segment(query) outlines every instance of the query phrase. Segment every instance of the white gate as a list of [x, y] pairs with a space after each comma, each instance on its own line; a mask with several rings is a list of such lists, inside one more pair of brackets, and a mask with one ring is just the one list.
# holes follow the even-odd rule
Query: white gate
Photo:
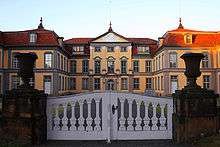
[[173, 103], [171, 98], [163, 98], [144, 96], [136, 94], [124, 93], [104, 92], [106, 93], [96, 93], [76, 95], [48, 98], [47, 103], [47, 134], [48, 140], [137, 140], [160, 139], [172, 139], [172, 123]]

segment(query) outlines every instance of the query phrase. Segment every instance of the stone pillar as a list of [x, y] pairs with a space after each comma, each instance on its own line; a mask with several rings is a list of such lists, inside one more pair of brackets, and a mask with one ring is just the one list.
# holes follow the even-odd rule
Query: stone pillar
[[187, 53], [182, 56], [186, 64], [186, 69], [185, 74], [187, 77], [189, 82], [187, 86], [185, 86], [182, 90], [178, 90], [173, 94], [174, 102], [173, 126], [173, 140], [179, 143], [182, 142], [190, 142], [198, 138], [202, 135], [204, 136], [211, 135], [217, 133], [219, 128], [218, 124], [217, 107], [216, 101], [219, 94], [215, 94], [213, 90], [204, 89], [197, 85], [196, 80], [201, 74], [199, 67], [201, 59], [204, 57], [203, 54], [195, 53]]

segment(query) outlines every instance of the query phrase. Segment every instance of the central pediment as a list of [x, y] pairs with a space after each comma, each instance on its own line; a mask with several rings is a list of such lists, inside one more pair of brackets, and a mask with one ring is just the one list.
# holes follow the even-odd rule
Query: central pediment
[[118, 42], [129, 42], [126, 38], [114, 32], [108, 32], [96, 38], [92, 41], [93, 43], [100, 42], [115, 42], [113, 43]]

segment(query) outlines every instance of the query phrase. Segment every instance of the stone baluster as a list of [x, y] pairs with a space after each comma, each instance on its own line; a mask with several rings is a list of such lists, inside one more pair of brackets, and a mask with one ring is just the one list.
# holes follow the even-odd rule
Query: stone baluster
[[76, 125], [75, 127], [76, 122], [75, 113], [75, 106], [74, 108], [75, 103], [73, 102], [72, 102], [72, 116], [70, 120], [71, 124], [70, 130], [74, 130], [75, 132], [76, 129]]
[[60, 119], [58, 113], [58, 105], [56, 105], [55, 108], [55, 114], [54, 123], [55, 127], [54, 125], [54, 130], [60, 130], [60, 125], [59, 127]]
[[119, 101], [120, 99], [121, 107], [121, 115], [119, 119], [120, 127], [119, 125], [119, 130], [122, 131], [126, 130], [125, 125], [125, 120], [126, 120], [124, 116], [124, 106], [125, 98], [120, 98]]
[[67, 127], [68, 122], [67, 113], [67, 103], [64, 103], [63, 107], [64, 111], [64, 115], [63, 116], [62, 121], [63, 127], [62, 125], [62, 130], [68, 130], [68, 125]]
[[156, 103], [152, 103], [153, 108], [153, 112], [152, 123], [152, 130], [158, 130], [157, 124], [157, 120], [158, 120], [156, 116], [156, 110], [157, 104]]
[[83, 127], [84, 123], [83, 112], [83, 100], [79, 100], [80, 110], [80, 116], [78, 120], [79, 125], [78, 129], [79, 131], [83, 131], [84, 129], [84, 125]]
[[161, 110], [160, 125], [160, 130], [166, 130], [166, 125], [165, 127], [166, 120], [164, 112], [165, 104], [162, 103], [160, 106]]
[[99, 116], [99, 105], [100, 99], [99, 98], [95, 100], [96, 104], [96, 113], [95, 124], [95, 128], [93, 128], [97, 131], [100, 131], [101, 129], [100, 124], [100, 120], [101, 120]]
[[128, 99], [129, 107], [129, 117], [127, 119], [128, 125], [127, 130], [134, 130], [133, 126], [133, 122], [132, 111], [132, 99]]
[[137, 111], [136, 124], [135, 130], [142, 130], [141, 124], [142, 120], [140, 116], [140, 109], [141, 101], [139, 100], [136, 101], [137, 107]]
[[86, 120], [87, 122], [87, 129], [85, 130], [89, 131], [92, 131], [93, 130], [92, 123], [93, 120], [91, 116], [91, 99], [89, 99], [87, 103], [88, 105], [88, 116]]
[[148, 116], [148, 112], [149, 102], [147, 101], [145, 101], [145, 115], [144, 122], [145, 126], [144, 124], [144, 130], [150, 130], [150, 125], [149, 127], [150, 120]]

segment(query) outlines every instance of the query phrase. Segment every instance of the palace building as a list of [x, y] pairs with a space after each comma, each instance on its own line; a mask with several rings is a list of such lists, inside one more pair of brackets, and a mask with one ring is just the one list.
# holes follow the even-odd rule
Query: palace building
[[203, 53], [206, 57], [202, 60], [201, 67], [202, 74], [198, 79], [198, 84], [202, 87], [215, 90], [214, 91], [220, 94], [220, 32], [200, 31], [185, 29], [182, 24], [181, 19], [177, 29], [168, 31], [161, 37], [157, 40], [146, 38], [131, 38], [123, 36], [113, 31], [111, 23], [106, 33], [94, 38], [75, 38], [64, 40], [53, 31], [43, 28], [42, 19], [37, 29], [31, 30], [11, 32], [0, 32], [0, 90], [2, 94], [7, 90], [15, 88], [22, 82], [17, 76], [18, 66], [18, 61], [14, 56], [21, 51], [22, 53], [29, 52], [36, 53], [38, 57], [35, 67], [35, 79], [31, 79], [31, 84], [37, 89], [42, 90], [51, 95], [61, 95], [78, 93], [112, 91], [146, 94], [151, 94], [161, 96], [166, 96], [170, 95], [178, 89], [182, 89], [186, 84], [186, 78], [183, 73], [185, 68], [184, 61], [179, 57], [186, 52], [196, 52]]

